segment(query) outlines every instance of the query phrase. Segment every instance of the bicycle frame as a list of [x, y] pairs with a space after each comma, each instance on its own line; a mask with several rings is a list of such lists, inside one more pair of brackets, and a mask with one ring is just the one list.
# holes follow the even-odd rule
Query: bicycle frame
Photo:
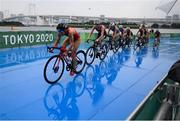
[[[60, 50], [60, 51], [58, 55], [59, 55], [59, 58], [63, 59], [65, 61], [66, 65], [69, 69], [66, 70], [68, 70], [73, 68], [72, 65], [72, 60], [68, 59], [68, 57], [70, 57], [72, 58], [71, 53], [68, 53], [70, 51], [67, 50], [64, 52], [61, 51], [61, 47], [48, 47], [48, 50], [52, 48], [55, 49]], [[56, 66], [55, 66], [57, 61], [57, 60], [56, 60], [53, 66], [53, 68], [54, 70]], [[76, 55], [77, 62], [81, 62], [81, 61]], [[58, 59], [58, 66], [60, 62], [60, 59], [57, 58]], [[70, 63], [68, 62], [71, 61]], [[70, 56], [68, 55], [70, 54]]]

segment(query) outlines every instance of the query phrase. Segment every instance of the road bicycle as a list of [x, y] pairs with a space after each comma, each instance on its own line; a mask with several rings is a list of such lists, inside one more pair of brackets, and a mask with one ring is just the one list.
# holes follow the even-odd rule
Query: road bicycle
[[97, 59], [99, 57], [100, 60], [104, 60], [105, 56], [106, 58], [107, 52], [107, 45], [102, 43], [94, 42], [94, 44], [88, 48], [85, 55], [86, 55], [86, 64], [88, 65], [92, 64], [96, 56]]
[[64, 71], [65, 65], [66, 63], [66, 70], [68, 71], [72, 71], [72, 70], [77, 74], [81, 73], [85, 66], [86, 59], [85, 56], [85, 52], [83, 50], [79, 50], [76, 54], [76, 62], [75, 69], [73, 68], [72, 61], [72, 52], [67, 50], [65, 50], [65, 51], [60, 48], [62, 47], [47, 47], [48, 51], [50, 52], [49, 50], [54, 49], [59, 50], [59, 54], [55, 55], [54, 55], [50, 58], [49, 59], [46, 63], [44, 69], [44, 75], [45, 81], [51, 84], [56, 83], [62, 76]]

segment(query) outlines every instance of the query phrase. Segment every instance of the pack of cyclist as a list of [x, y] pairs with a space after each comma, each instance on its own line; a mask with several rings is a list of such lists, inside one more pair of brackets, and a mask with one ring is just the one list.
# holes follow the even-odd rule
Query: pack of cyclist
[[143, 45], [149, 42], [149, 33], [147, 29], [144, 24], [141, 24], [138, 31], [136, 35], [137, 37], [137, 42], [138, 40], [141, 44], [142, 42], [142, 46]]
[[[106, 37], [111, 37], [112, 44], [113, 43], [117, 42], [116, 41], [120, 42], [119, 45], [123, 43], [124, 41], [125, 47], [127, 44], [129, 48], [132, 41], [133, 34], [130, 28], [131, 27], [124, 28], [122, 25], [118, 26], [118, 25], [114, 23], [110, 24], [107, 28], [105, 25], [99, 23], [93, 26], [89, 35], [87, 41], [89, 41], [94, 31], [96, 30], [98, 34], [94, 42], [98, 43], [99, 44], [103, 43]], [[67, 36], [67, 37], [63, 42], [61, 46], [61, 51], [66, 51], [66, 47], [69, 45], [70, 45], [68, 50], [71, 50], [72, 52], [72, 65], [73, 69], [70, 70], [70, 75], [74, 75], [75, 70], [77, 63], [76, 57], [76, 53], [81, 42], [80, 36], [76, 30], [75, 28], [69, 27], [65, 23], [61, 23], [56, 26], [57, 31], [57, 37], [56, 37], [54, 42], [53, 47], [57, 47], [58, 43], [62, 36]], [[149, 42], [149, 34], [148, 30], [144, 24], [141, 24], [138, 31], [136, 35], [137, 39], [135, 41], [141, 42], [143, 46]], [[158, 29], [155, 33], [155, 40], [159, 45], [160, 41], [160, 33]], [[52, 52], [53, 50], [53, 48], [52, 48], [48, 51]], [[107, 33], [106, 30], [106, 29], [108, 29]]]

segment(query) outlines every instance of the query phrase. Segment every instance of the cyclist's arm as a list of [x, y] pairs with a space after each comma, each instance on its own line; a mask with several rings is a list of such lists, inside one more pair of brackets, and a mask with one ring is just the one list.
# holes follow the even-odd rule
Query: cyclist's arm
[[124, 37], [128, 36], [127, 35], [127, 30], [125, 30], [123, 34]]
[[53, 47], [57, 47], [58, 44], [60, 39], [61, 39], [61, 34], [60, 36], [59, 33], [55, 39], [53, 46]]
[[95, 27], [96, 26], [93, 26], [91, 31], [88, 37], [89, 40], [91, 36], [94, 31]]
[[101, 35], [96, 41], [102, 40], [104, 36], [104, 34], [105, 28], [103, 26], [101, 29]]
[[111, 31], [109, 26], [107, 34], [109, 35], [110, 31]]
[[116, 29], [113, 33], [113, 41], [114, 39], [117, 34], [117, 30]]
[[140, 30], [138, 30], [136, 34], [136, 35], [138, 38], [140, 34]]

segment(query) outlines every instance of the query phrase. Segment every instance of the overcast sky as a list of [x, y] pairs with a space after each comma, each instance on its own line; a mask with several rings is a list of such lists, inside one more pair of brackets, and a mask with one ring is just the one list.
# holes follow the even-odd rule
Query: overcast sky
[[[34, 14], [33, 10], [33, 6], [31, 10], [29, 8], [30, 3], [35, 5], [35, 13], [38, 15], [67, 15], [88, 16], [97, 16], [104, 15], [108, 17], [120, 17], [118, 18], [125, 17], [129, 17], [134, 18], [132, 17], [145, 18], [150, 18], [154, 17], [161, 18], [166, 16], [166, 14], [160, 10], [159, 9], [155, 9], [158, 5], [162, 3], [163, 0], [0, 0], [0, 11], [6, 11], [5, 13], [10, 15], [11, 14], [16, 14], [20, 13], [27, 14]], [[167, 1], [169, 0], [165, 0], [163, 1]]]

